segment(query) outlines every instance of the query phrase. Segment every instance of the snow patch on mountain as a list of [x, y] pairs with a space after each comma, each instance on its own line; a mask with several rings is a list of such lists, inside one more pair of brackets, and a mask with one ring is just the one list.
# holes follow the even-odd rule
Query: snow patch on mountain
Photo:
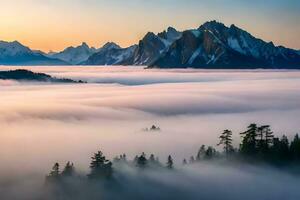
[[201, 46], [196, 50], [195, 51], [190, 58], [188, 62], [189, 65], [192, 65], [195, 59], [201, 54], [202, 50], [202, 46]]
[[246, 54], [246, 53], [241, 47], [237, 39], [230, 37], [229, 37], [227, 41], [229, 46], [236, 51], [242, 54]]
[[29, 48], [24, 46], [17, 41], [11, 42], [0, 41], [0, 57], [14, 56], [18, 55], [25, 54], [33, 53]]
[[191, 31], [194, 35], [195, 37], [199, 37], [201, 33], [199, 30], [191, 30]]

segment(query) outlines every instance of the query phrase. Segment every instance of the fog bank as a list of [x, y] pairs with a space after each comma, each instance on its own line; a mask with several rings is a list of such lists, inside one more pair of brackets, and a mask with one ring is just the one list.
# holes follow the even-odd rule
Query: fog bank
[[[70, 160], [74, 162], [80, 171], [87, 171], [92, 153], [100, 149], [111, 159], [116, 155], [124, 153], [131, 157], [142, 152], [153, 153], [163, 159], [172, 154], [177, 164], [197, 151], [201, 144], [216, 146], [219, 135], [224, 129], [232, 129], [236, 146], [240, 140], [239, 132], [243, 131], [249, 123], [270, 124], [276, 135], [286, 134], [291, 137], [300, 130], [299, 120], [300, 116], [300, 71], [278, 71], [258, 70], [250, 71], [178, 70], [145, 70], [141, 68], [119, 67], [114, 68], [84, 67], [31, 67], [32, 71], [48, 73], [53, 76], [86, 80], [88, 84], [46, 84], [20, 83], [12, 81], [0, 81], [0, 159], [1, 163], [0, 170], [0, 194], [13, 195], [15, 190], [30, 193], [31, 185], [38, 187], [50, 169], [54, 162], [64, 163]], [[203, 165], [198, 169], [184, 169], [173, 175], [162, 175], [154, 173], [144, 181], [136, 178], [136, 174], [121, 174], [129, 183], [139, 187], [140, 194], [152, 197], [150, 193], [156, 193], [161, 187], [173, 191], [183, 191], [193, 194], [195, 198], [221, 197], [225, 199], [240, 199], [244, 196], [250, 199], [272, 199], [289, 194], [288, 199], [299, 199], [299, 194], [294, 186], [300, 183], [297, 179], [281, 172], [262, 168], [255, 170], [255, 174], [250, 171], [228, 166], [224, 168], [213, 165]], [[160, 133], [145, 132], [141, 130], [154, 124], [162, 129]], [[16, 177], [6, 177], [13, 172]], [[256, 192], [259, 187], [266, 189]], [[227, 178], [232, 181], [228, 185]], [[144, 188], [150, 188], [147, 192]]]

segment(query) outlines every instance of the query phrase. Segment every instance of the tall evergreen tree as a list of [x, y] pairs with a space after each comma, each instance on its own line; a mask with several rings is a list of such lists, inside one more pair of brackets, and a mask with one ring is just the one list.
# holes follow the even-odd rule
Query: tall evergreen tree
[[257, 134], [257, 130], [258, 128], [256, 124], [250, 124], [245, 132], [240, 133], [243, 139], [242, 138], [242, 143], [240, 146], [240, 151], [242, 154], [254, 156], [257, 152], [257, 148], [256, 150], [257, 144], [257, 139], [256, 141]]
[[281, 139], [277, 138], [274, 138], [273, 140], [273, 144], [270, 148], [269, 158], [270, 158], [273, 163], [278, 164], [285, 164], [286, 162], [290, 160], [290, 156], [289, 143], [288, 139], [284, 134]]
[[155, 158], [154, 154], [151, 154], [149, 158], [149, 162], [151, 163], [155, 163]]
[[191, 156], [189, 162], [191, 164], [192, 164], [196, 161], [195, 160], [194, 156]]
[[265, 146], [268, 150], [272, 144], [274, 136], [272, 131], [271, 130], [269, 125], [264, 125], [266, 126], [262, 126], [263, 130], [264, 130], [264, 134]]
[[105, 157], [101, 151], [96, 152], [92, 158], [91, 158], [92, 160], [90, 164], [91, 173], [87, 176], [90, 178], [96, 179], [101, 178], [110, 178], [112, 175], [113, 171], [112, 167], [112, 163], [108, 160]]
[[270, 156], [270, 148], [272, 147], [274, 140], [273, 132], [271, 130], [269, 125], [264, 125], [257, 128], [257, 138], [258, 136], [257, 143], [257, 150], [258, 156], [262, 159], [266, 158], [267, 160]]
[[294, 161], [296, 161], [300, 162], [300, 139], [298, 134], [296, 134], [292, 142], [291, 143], [290, 148], [291, 156]]
[[228, 155], [233, 152], [234, 149], [232, 145], [232, 131], [231, 131], [227, 129], [228, 130], [224, 130], [220, 137], [219, 137], [220, 139], [220, 143], [219, 141], [218, 145], [223, 145], [224, 153], [225, 151], [226, 155]]
[[59, 181], [61, 176], [59, 168], [59, 163], [55, 163], [53, 167], [52, 168], [51, 172], [49, 174], [46, 178], [46, 182], [49, 183], [57, 183], [58, 179]]
[[167, 161], [167, 168], [172, 169], [173, 169], [173, 160], [171, 156], [172, 155], [169, 155]]
[[52, 166], [52, 170], [49, 175], [49, 176], [54, 177], [59, 177], [60, 175], [59, 167], [59, 163], [55, 163], [53, 167]]
[[217, 152], [213, 147], [209, 146], [206, 150], [204, 159], [205, 158], [207, 160], [209, 160], [215, 157]]
[[206, 149], [205, 145], [202, 145], [198, 151], [196, 158], [197, 161], [199, 161], [205, 157], [205, 153]]
[[148, 162], [146, 158], [146, 154], [144, 152], [140, 155], [142, 156], [139, 156], [137, 162], [137, 166], [141, 168], [145, 168], [147, 164], [147, 162]]
[[63, 170], [61, 174], [63, 175], [61, 176], [68, 177], [73, 176], [75, 172], [74, 164], [69, 162], [67, 162], [66, 165]]

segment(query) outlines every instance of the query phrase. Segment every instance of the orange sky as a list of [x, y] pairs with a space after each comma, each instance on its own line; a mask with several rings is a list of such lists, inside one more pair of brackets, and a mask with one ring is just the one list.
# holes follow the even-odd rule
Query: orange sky
[[[158, 32], [161, 31], [169, 26], [173, 26], [180, 30], [191, 28], [196, 28], [206, 21], [216, 19], [228, 25], [233, 23], [240, 27], [245, 29], [254, 35], [268, 41], [272, 40], [275, 44], [300, 49], [300, 27], [298, 24], [299, 14], [293, 12], [290, 7], [284, 7], [280, 4], [271, 9], [266, 9], [263, 4], [257, 6], [247, 5], [240, 3], [236, 3], [229, 7], [226, 3], [221, 6], [204, 0], [188, 0], [183, 4], [184, 1], [168, 0], [153, 0], [148, 2], [139, 0], [130, 0], [126, 1], [116, 0], [112, 2], [101, 0], [66, 0], [62, 1], [48, 0], [1, 0], [0, 5], [1, 9], [0, 16], [0, 40], [10, 41], [17, 40], [33, 49], [39, 49], [45, 51], [53, 50], [56, 51], [61, 50], [68, 46], [81, 44], [83, 41], [93, 46], [99, 47], [108, 41], [113, 41], [125, 47], [135, 43], [148, 31]], [[233, 0], [222, 0], [229, 3]], [[289, 15], [283, 15], [288, 11]]]

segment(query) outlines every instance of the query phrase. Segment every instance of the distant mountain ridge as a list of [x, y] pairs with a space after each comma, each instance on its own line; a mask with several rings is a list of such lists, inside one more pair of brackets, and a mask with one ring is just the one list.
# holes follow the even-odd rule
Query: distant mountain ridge
[[[198, 28], [181, 32], [171, 27], [160, 33], [156, 34], [152, 32], [148, 32], [137, 44], [126, 48], [122, 48], [117, 44], [110, 42], [98, 49], [91, 47], [84, 43], [77, 47], [67, 47], [64, 51], [57, 53], [42, 54], [42, 52], [32, 51], [28, 48], [22, 49], [26, 52], [31, 53], [16, 56], [11, 58], [11, 61], [24, 59], [30, 61], [38, 60], [37, 56], [42, 56], [43, 59], [48, 58], [51, 62], [56, 61], [62, 61], [63, 63], [75, 65], [122, 65], [145, 66], [149, 68], [200, 68], [227, 69], [231, 68], [235, 69], [242, 68], [295, 69], [300, 69], [300, 50], [294, 50], [280, 46], [276, 46], [271, 42], [266, 42], [233, 25], [228, 27], [221, 23], [216, 21], [211, 21], [205, 23]], [[12, 64], [15, 62], [2, 62], [1, 58], [4, 54], [0, 44], [0, 64]], [[12, 50], [8, 48], [8, 53]], [[35, 55], [34, 60], [31, 55]]]
[[90, 47], [85, 43], [83, 42], [80, 46], [74, 47], [69, 47], [62, 51], [58, 53], [54, 53], [46, 54], [46, 56], [50, 58], [59, 59], [66, 62], [74, 65], [79, 64], [85, 61], [93, 54], [97, 52], [97, 49], [93, 48], [95, 47]]
[[55, 59], [49, 58], [45, 56], [38, 51], [34, 51], [25, 46], [18, 42], [17, 41], [11, 42], [0, 41], [0, 65], [66, 65], [67, 63], [58, 59]]
[[126, 48], [122, 48], [118, 46], [113, 43], [108, 43], [102, 47], [99, 51], [91, 56], [84, 62], [81, 64], [88, 65], [131, 65], [133, 62], [134, 57], [134, 53], [137, 47], [136, 45]]

